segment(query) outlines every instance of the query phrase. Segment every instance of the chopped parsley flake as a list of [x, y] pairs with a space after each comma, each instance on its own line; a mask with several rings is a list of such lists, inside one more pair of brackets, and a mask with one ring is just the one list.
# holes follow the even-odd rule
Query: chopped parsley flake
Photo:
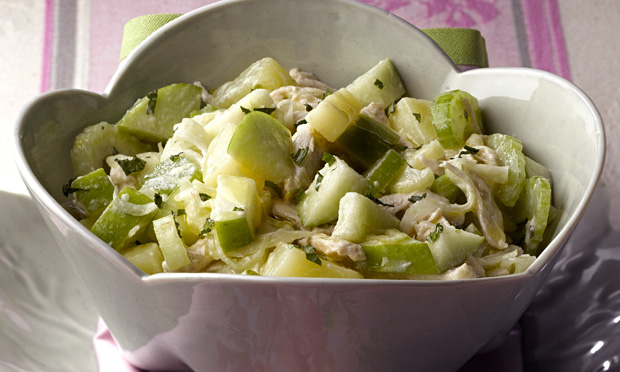
[[211, 196], [205, 193], [199, 193], [200, 200], [204, 202], [212, 198], [211, 197]]
[[276, 109], [277, 108], [262, 107], [260, 108], [255, 108], [252, 110], [265, 113], [269, 115], [273, 113]]
[[315, 247], [309, 244], [308, 244], [298, 248], [300, 249], [305, 253], [306, 257], [306, 259], [321, 266], [322, 264], [321, 260], [319, 256], [316, 251]]
[[187, 215], [186, 214], [186, 213], [185, 209], [180, 209], [178, 210], [177, 211], [177, 216]]
[[382, 201], [374, 196], [369, 192], [365, 195], [367, 197], [374, 202], [379, 205], [387, 207], [395, 207], [393, 206], [395, 205], [382, 202]]
[[170, 158], [171, 161], [176, 161], [180, 159], [180, 155], [184, 153], [183, 152], [179, 152], [179, 153], [175, 155], [171, 155]]
[[465, 145], [463, 150], [459, 153], [458, 158], [460, 158], [464, 155], [470, 154], [474, 155], [478, 153], [481, 150]]
[[252, 111], [242, 106], [240, 106], [241, 111], [245, 114], [247, 114], [251, 112]]
[[304, 103], [305, 108], [307, 112], [310, 112], [313, 108], [310, 104], [306, 103]]
[[154, 196], [154, 202], [158, 208], [159, 209], [161, 209], [163, 205], [163, 200], [162, 196], [158, 193], [157, 192]]
[[328, 96], [332, 94], [332, 92], [328, 89], [326, 89], [324, 93], [322, 98], [323, 100]]
[[149, 92], [146, 96], [148, 100], [148, 101], [146, 109], [146, 113], [150, 115], [154, 114], [157, 101], [157, 90], [156, 90]]
[[419, 123], [421, 122], [421, 114], [419, 113], [413, 113], [414, 116]]
[[295, 127], [297, 127], [304, 124], [307, 124], [307, 121], [304, 119], [301, 120], [294, 124]]
[[380, 89], [383, 89], [384, 88], [384, 84], [381, 80], [377, 79], [374, 81], [374, 85]]
[[309, 150], [308, 146], [304, 148], [301, 148], [296, 151], [294, 155], [293, 153], [291, 156], [293, 161], [298, 165], [300, 165], [303, 161], [305, 158]]
[[245, 211], [242, 207], [236, 206], [233, 208], [233, 211]]
[[136, 156], [132, 157], [134, 158], [128, 159], [114, 159], [119, 165], [127, 176], [132, 173], [141, 172], [145, 168], [146, 162]]
[[317, 172], [316, 179], [315, 190], [318, 191], [321, 183], [324, 177], [320, 172]]
[[64, 196], [67, 197], [71, 194], [78, 191], [88, 191], [88, 189], [78, 188], [71, 187], [71, 185], [75, 179], [74, 177], [74, 179], [70, 179], [66, 185], [65, 183], [62, 187], [62, 191]]
[[202, 236], [212, 231], [212, 229], [215, 225], [215, 221], [210, 218], [207, 218], [205, 222], [205, 224], [202, 231], [201, 231], [199, 235]]
[[421, 194], [423, 195], [414, 195], [409, 198], [408, 199], [409, 202], [414, 203], [415, 203], [425, 198], [426, 198], [427, 194], [425, 193]]
[[427, 240], [431, 242], [435, 242], [439, 237], [444, 228], [439, 222], [438, 224], [437, 222], [435, 231], [428, 235]]

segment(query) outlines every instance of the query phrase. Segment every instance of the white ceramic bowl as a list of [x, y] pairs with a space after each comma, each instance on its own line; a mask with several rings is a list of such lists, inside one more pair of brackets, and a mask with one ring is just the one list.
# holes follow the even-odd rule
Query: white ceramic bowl
[[[453, 371], [486, 345], [506, 333], [526, 309], [579, 220], [599, 178], [604, 158], [604, 136], [600, 115], [585, 94], [569, 82], [546, 72], [520, 68], [484, 69], [461, 73], [435, 44], [415, 27], [384, 11], [350, 0], [250, 0], [220, 2], [189, 13], [158, 30], [134, 51], [117, 72], [103, 95], [77, 90], [54, 91], [36, 98], [22, 110], [15, 131], [16, 157], [24, 181], [68, 260], [72, 261], [94, 301], [96, 307], [130, 362], [149, 370], [276, 371]], [[162, 274], [146, 276], [72, 218], [62, 207], [61, 187], [71, 176], [70, 150], [75, 135], [88, 125], [103, 120], [116, 121], [135, 100], [151, 90], [170, 83], [201, 81], [211, 87], [230, 79], [250, 63], [264, 56], [275, 57], [285, 68], [298, 67], [310, 71], [333, 86], [343, 86], [382, 59], [390, 57], [399, 70], [411, 96], [430, 99], [442, 90], [461, 88], [478, 97], [490, 130], [512, 134], [523, 141], [526, 153], [553, 171], [554, 203], [562, 212], [553, 228], [553, 241], [525, 273], [508, 277], [446, 282], [278, 278], [213, 274]]]

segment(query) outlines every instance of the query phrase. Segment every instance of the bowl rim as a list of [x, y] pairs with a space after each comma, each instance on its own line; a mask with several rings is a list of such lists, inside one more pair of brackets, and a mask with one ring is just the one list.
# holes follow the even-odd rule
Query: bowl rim
[[18, 113], [14, 128], [12, 150], [19, 172], [33, 199], [39, 203], [38, 208], [47, 210], [72, 228], [78, 230], [91, 246], [95, 246], [102, 256], [130, 279], [148, 286], [171, 282], [190, 282], [194, 283], [212, 280], [218, 280], [273, 284], [355, 286], [395, 285], [400, 286], [452, 286], [466, 283], [511, 281], [528, 279], [538, 275], [558, 256], [561, 249], [567, 242], [582, 217], [600, 179], [605, 159], [606, 147], [604, 127], [599, 111], [586, 93], [573, 83], [561, 77], [546, 71], [524, 67], [492, 67], [461, 72], [444, 51], [429, 37], [412, 24], [391, 13], [368, 4], [352, 0], [332, 0], [337, 2], [344, 3], [364, 8], [368, 11], [382, 13], [403, 24], [413, 32], [418, 32], [428, 38], [430, 46], [438, 50], [453, 67], [452, 75], [446, 76], [458, 79], [460, 74], [473, 74], [493, 72], [514, 71], [542, 75], [563, 85], [576, 93], [587, 106], [595, 120], [598, 151], [595, 167], [589, 180], [583, 196], [564, 226], [550, 242], [545, 249], [524, 272], [505, 276], [449, 280], [395, 279], [357, 279], [335, 278], [278, 277], [217, 273], [161, 273], [150, 275], [137, 268], [116, 251], [93, 234], [67, 211], [41, 184], [28, 163], [21, 140], [26, 116], [38, 103], [56, 95], [73, 94], [87, 95], [103, 101], [110, 99], [115, 87], [122, 78], [128, 67], [130, 61], [138, 59], [152, 47], [165, 34], [187, 20], [218, 8], [254, 0], [224, 0], [197, 8], [176, 18], [155, 31], [134, 49], [128, 55], [119, 65], [102, 94], [87, 90], [71, 88], [54, 90], [37, 95], [21, 108]]

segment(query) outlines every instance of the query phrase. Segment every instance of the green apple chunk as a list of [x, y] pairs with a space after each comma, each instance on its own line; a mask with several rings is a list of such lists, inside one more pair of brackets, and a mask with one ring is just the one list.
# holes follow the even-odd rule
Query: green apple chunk
[[182, 154], [172, 156], [163, 160], [155, 166], [152, 172], [145, 176], [142, 188], [151, 188], [160, 193], [165, 194], [170, 194], [178, 185], [184, 179], [188, 179], [189, 181], [202, 179], [201, 167], [192, 162]]
[[437, 274], [439, 271], [427, 243], [417, 241], [406, 234], [394, 229], [392, 229], [381, 235], [369, 235], [361, 244], [366, 256], [366, 259], [357, 263], [356, 268], [363, 272], [401, 274]]
[[190, 264], [190, 260], [187, 253], [187, 249], [177, 230], [174, 216], [171, 214], [153, 221], [153, 228], [162, 253], [168, 267], [172, 272]]
[[250, 243], [254, 240], [255, 232], [255, 228], [260, 222], [260, 203], [256, 186], [256, 182], [252, 179], [243, 177], [219, 175], [214, 206], [211, 217], [215, 224], [215, 229], [220, 246], [225, 253], [242, 247]]
[[131, 134], [121, 129], [118, 125], [103, 122], [89, 126], [76, 136], [71, 152], [71, 158], [75, 177], [84, 175], [103, 167], [107, 157], [118, 153], [130, 156], [149, 151], [153, 149], [152, 145], [143, 143], [137, 138]]
[[253, 63], [242, 72], [238, 77], [231, 81], [225, 83], [213, 91], [213, 99], [212, 104], [220, 108], [228, 108], [255, 89], [264, 89], [271, 91], [284, 86], [297, 85], [295, 81], [289, 74], [277, 61], [272, 58], [266, 57]]
[[338, 217], [339, 202], [342, 197], [349, 192], [357, 192], [365, 195], [370, 186], [367, 181], [344, 161], [335, 156], [332, 164], [328, 163], [319, 171], [310, 185], [303, 193], [297, 205], [297, 211], [300, 221], [304, 227], [312, 227], [335, 221]]
[[309, 260], [303, 250], [291, 244], [279, 243], [270, 255], [260, 271], [261, 275], [269, 276], [288, 277], [309, 277], [332, 278], [363, 278], [362, 274], [354, 270], [350, 269], [328, 260], [319, 258], [320, 264]]
[[373, 102], [378, 104], [384, 109], [390, 105], [405, 94], [405, 86], [396, 68], [390, 59], [384, 59], [369, 70], [357, 78], [346, 87], [356, 98], [360, 102], [363, 107]]
[[484, 237], [464, 230], [458, 229], [451, 225], [447, 225], [437, 224], [436, 229], [427, 239], [427, 243], [440, 273], [460, 265], [475, 251], [477, 250], [484, 241]]
[[91, 229], [93, 233], [116, 250], [122, 249], [135, 240], [147, 227], [157, 212], [157, 207], [151, 198], [130, 187], [124, 187], [114, 199], [106, 208], [94, 224]]
[[281, 183], [294, 172], [294, 164], [291, 156], [292, 144], [290, 131], [276, 119], [265, 113], [258, 111], [254, 111], [247, 114], [237, 127], [229, 143], [227, 152], [237, 161], [262, 177], [275, 183]]
[[333, 231], [332, 236], [341, 238], [356, 243], [361, 242], [368, 233], [375, 232], [391, 228], [398, 228], [400, 221], [394, 216], [388, 212], [378, 204], [367, 197], [355, 192], [349, 192], [340, 199], [338, 213], [338, 219]]
[[158, 244], [153, 242], [139, 245], [125, 249], [121, 253], [125, 258], [141, 270], [150, 275], [157, 273], [163, 272], [162, 265], [164, 258]]
[[400, 135], [388, 127], [368, 116], [363, 114], [358, 114], [355, 118], [342, 134], [337, 138], [336, 143], [344, 149], [361, 168], [366, 169], [372, 166], [378, 160], [389, 150], [398, 146], [400, 139]]
[[202, 88], [196, 85], [179, 83], [166, 86], [150, 93], [135, 103], [133, 107], [129, 109], [120, 121], [118, 125], [142, 140], [154, 142], [164, 142], [173, 135], [173, 126], [180, 122], [183, 118], [188, 117], [194, 111], [200, 109], [202, 102]]
[[74, 191], [74, 196], [79, 206], [85, 210], [90, 215], [96, 214], [102, 211], [109, 205], [113, 198], [114, 191], [114, 187], [103, 168], [99, 169], [80, 177], [76, 178], [70, 185], [70, 191]]

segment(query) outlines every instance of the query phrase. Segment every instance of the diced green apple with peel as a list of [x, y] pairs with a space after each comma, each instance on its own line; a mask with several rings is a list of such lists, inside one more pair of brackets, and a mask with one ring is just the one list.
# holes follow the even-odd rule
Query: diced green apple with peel
[[114, 191], [114, 187], [103, 168], [99, 169], [77, 178], [70, 184], [71, 191], [74, 191], [74, 195], [79, 207], [83, 208], [88, 214], [96, 214], [104, 209], [109, 205], [113, 198]]
[[398, 219], [372, 200], [365, 196], [355, 192], [349, 192], [342, 197], [339, 202], [338, 214], [338, 218], [335, 226], [332, 235], [355, 243], [360, 243], [367, 234], [391, 228], [398, 228], [400, 222]]
[[252, 242], [255, 236], [255, 229], [259, 222], [260, 218], [260, 204], [255, 181], [249, 178], [223, 175], [218, 177], [217, 195], [216, 196], [212, 217], [220, 246], [225, 253], [242, 247]]
[[254, 111], [247, 114], [237, 127], [229, 143], [227, 151], [234, 159], [265, 179], [277, 183], [282, 182], [294, 172], [294, 164], [291, 157], [292, 145], [290, 131], [280, 122], [268, 114], [258, 111]]
[[350, 278], [359, 279], [363, 278], [362, 274], [357, 271], [332, 262], [328, 260], [322, 260], [320, 265], [307, 259], [306, 253], [297, 247], [291, 244], [279, 243], [274, 250], [269, 256], [261, 271], [261, 275], [270, 276], [295, 277], [345, 278]]
[[[519, 258], [520, 265], [528, 265], [541, 250], [546, 227], [554, 215], [551, 203], [551, 172], [545, 166], [524, 155], [521, 141], [504, 134], [486, 134], [478, 100], [465, 91], [454, 90], [438, 94], [433, 101], [406, 97], [406, 89], [394, 64], [388, 59], [382, 60], [345, 87], [325, 92], [318, 104], [305, 104], [302, 120], [288, 121], [288, 128], [277, 119], [285, 115], [273, 90], [288, 86], [296, 92], [317, 88], [301, 87], [276, 60], [266, 57], [255, 62], [233, 79], [207, 92], [198, 84], [172, 84], [156, 90], [139, 99], [115, 125], [103, 122], [88, 127], [76, 137], [71, 154], [75, 178], [62, 189], [85, 214], [84, 225], [147, 274], [197, 269], [196, 255], [202, 248], [217, 271], [279, 276], [346, 278], [386, 278], [401, 279], [442, 273], [468, 262], [491, 256], [493, 263], [506, 257]], [[506, 226], [515, 228], [507, 242], [520, 245], [503, 251], [491, 245], [486, 224], [503, 224], [479, 213], [494, 202]], [[495, 161], [492, 165], [478, 155], [462, 160], [454, 154], [467, 146], [488, 146]], [[154, 161], [131, 176], [118, 172], [119, 160], [140, 159], [147, 156]], [[335, 250], [309, 244], [316, 233], [328, 234], [327, 242], [341, 245]], [[314, 160], [311, 170], [295, 165], [296, 151]], [[312, 138], [294, 137], [297, 125], [307, 124]], [[345, 249], [353, 249], [356, 255], [342, 255]], [[425, 241], [417, 240], [426, 233], [435, 224]], [[496, 267], [516, 266], [507, 262]], [[299, 171], [306, 171], [298, 182]]]
[[145, 231], [147, 227], [157, 212], [157, 208], [152, 199], [146, 195], [130, 187], [124, 187], [118, 194], [110, 204], [106, 208], [91, 229], [93, 233], [116, 250], [122, 249], [135, 241], [140, 234]]
[[173, 135], [173, 126], [189, 115], [194, 111], [201, 107], [202, 88], [198, 86], [190, 84], [173, 84], [161, 88], [148, 94], [134, 105], [120, 121], [118, 125], [130, 133], [143, 140], [154, 142], [165, 142]]
[[356, 266], [360, 271], [370, 273], [397, 274], [407, 274], [411, 275], [420, 274], [435, 274], [440, 273], [427, 243], [418, 241], [412, 238], [408, 235], [396, 229], [389, 229], [384, 234], [367, 236], [361, 244], [366, 256], [366, 259], [357, 263]]
[[343, 160], [335, 157], [332, 164], [326, 163], [324, 167], [319, 171], [311, 184], [303, 193], [297, 206], [297, 212], [302, 225], [306, 227], [312, 227], [332, 222], [338, 219], [339, 200], [349, 192], [366, 193], [370, 186], [366, 180]]

